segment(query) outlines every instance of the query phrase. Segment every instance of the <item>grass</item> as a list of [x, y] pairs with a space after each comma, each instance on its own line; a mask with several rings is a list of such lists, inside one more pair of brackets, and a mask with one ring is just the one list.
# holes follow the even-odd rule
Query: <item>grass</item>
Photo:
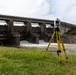
[[56, 54], [52, 54], [51, 52], [47, 52], [43, 50], [41, 50], [34, 48], [22, 48], [6, 47], [0, 47], [0, 75], [76, 75], [76, 55], [68, 55], [69, 59], [67, 60], [66, 61], [63, 56], [63, 62], [62, 64], [59, 63], [58, 58]]

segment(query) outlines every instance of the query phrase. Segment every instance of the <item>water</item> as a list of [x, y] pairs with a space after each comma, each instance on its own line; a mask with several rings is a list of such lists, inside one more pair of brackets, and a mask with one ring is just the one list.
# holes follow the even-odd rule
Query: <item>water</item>
[[[28, 41], [24, 40], [25, 41], [20, 41], [20, 46], [23, 47], [47, 47], [48, 46], [48, 42], [46, 42], [43, 40], [39, 40], [39, 44], [29, 43]], [[55, 46], [57, 44], [55, 43], [51, 43], [51, 45]]]
[[[43, 40], [39, 40], [39, 44], [29, 43], [28, 41], [24, 40], [25, 41], [20, 41], [20, 47], [32, 47], [43, 48], [45, 51], [48, 45], [48, 42], [46, 42]], [[65, 44], [66, 52], [69, 54], [76, 54], [76, 44]], [[57, 43], [51, 43], [49, 49], [49, 51], [57, 51]]]

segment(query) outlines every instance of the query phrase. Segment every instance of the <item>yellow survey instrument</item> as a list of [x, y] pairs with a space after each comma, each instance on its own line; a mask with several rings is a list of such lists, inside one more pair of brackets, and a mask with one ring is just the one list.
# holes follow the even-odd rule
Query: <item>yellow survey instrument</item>
[[[61, 48], [62, 48], [65, 54], [66, 59], [69, 58], [67, 57], [66, 50], [62, 39], [62, 36], [61, 36], [60, 29], [59, 30], [60, 20], [57, 18], [55, 22], [56, 23], [55, 26], [56, 26], [55, 31], [54, 31], [47, 47], [47, 45], [46, 52], [48, 50], [49, 47], [51, 42], [51, 43], [55, 35], [55, 38], [57, 43], [57, 54], [58, 54], [58, 58], [59, 58], [60, 63], [62, 61], [62, 58], [61, 58]], [[61, 47], [62, 46], [62, 47]]]

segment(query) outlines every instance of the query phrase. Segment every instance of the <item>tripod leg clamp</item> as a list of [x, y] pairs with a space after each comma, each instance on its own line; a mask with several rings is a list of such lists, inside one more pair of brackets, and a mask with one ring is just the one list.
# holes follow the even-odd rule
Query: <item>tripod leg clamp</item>
[[60, 52], [61, 54], [61, 50], [59, 50], [57, 51], [58, 57]]

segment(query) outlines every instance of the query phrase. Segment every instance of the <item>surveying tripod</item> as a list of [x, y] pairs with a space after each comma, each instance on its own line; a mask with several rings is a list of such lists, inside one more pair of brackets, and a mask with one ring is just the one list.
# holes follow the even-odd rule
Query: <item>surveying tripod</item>
[[57, 53], [60, 63], [62, 61], [61, 54], [61, 46], [62, 44], [62, 48], [64, 52], [66, 59], [69, 58], [67, 56], [65, 47], [63, 42], [62, 37], [60, 33], [59, 24], [58, 20], [59, 22], [58, 18], [56, 21], [57, 25], [56, 23], [57, 27], [55, 29], [54, 33], [53, 33], [48, 45], [46, 49], [46, 51], [47, 51], [49, 47], [51, 42], [53, 41], [51, 40], [55, 37], [53, 36], [57, 37], [55, 38], [57, 43]]

